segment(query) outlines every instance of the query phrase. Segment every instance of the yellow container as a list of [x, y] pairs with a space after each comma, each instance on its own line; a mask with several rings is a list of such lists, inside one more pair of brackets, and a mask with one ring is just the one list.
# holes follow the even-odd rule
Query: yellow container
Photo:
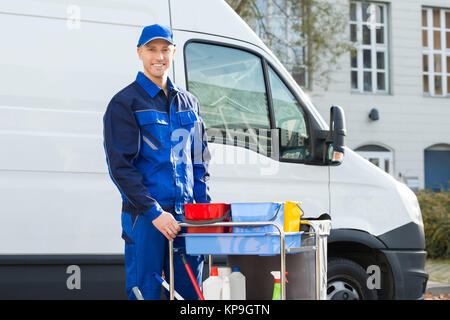
[[295, 202], [287, 201], [285, 202], [284, 211], [284, 231], [287, 232], [299, 232], [300, 228], [300, 219], [303, 214], [303, 212], [301, 208], [300, 209], [301, 202]]

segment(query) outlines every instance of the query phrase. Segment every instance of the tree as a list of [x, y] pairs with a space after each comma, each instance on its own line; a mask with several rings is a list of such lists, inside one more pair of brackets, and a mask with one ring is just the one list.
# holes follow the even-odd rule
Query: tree
[[[226, 0], [229, 5], [247, 22], [286, 66], [294, 76], [294, 78], [299, 79], [294, 75], [302, 75], [304, 79], [303, 87], [312, 91], [314, 85], [326, 89], [329, 83], [332, 72], [339, 68], [338, 59], [352, 48], [347, 35], [349, 22], [347, 1], [317, 0]], [[286, 33], [271, 26], [274, 15], [278, 20], [278, 26], [280, 26], [280, 21], [284, 19], [284, 30], [289, 30], [291, 37], [285, 37]]]

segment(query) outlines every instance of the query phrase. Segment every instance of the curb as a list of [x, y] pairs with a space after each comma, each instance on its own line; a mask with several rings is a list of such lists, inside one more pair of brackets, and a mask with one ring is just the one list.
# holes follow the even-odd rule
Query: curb
[[447, 295], [449, 295], [450, 293], [450, 286], [449, 284], [439, 283], [441, 282], [428, 281], [427, 285], [426, 292], [429, 293], [434, 296], [442, 294]]

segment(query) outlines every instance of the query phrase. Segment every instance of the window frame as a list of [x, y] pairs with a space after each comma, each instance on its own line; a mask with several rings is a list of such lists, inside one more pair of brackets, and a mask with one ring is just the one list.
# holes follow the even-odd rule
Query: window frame
[[[371, 94], [391, 94], [390, 51], [390, 20], [388, 3], [373, 1], [350, 1], [350, 6], [355, 3], [356, 7], [356, 20], [352, 20], [351, 16], [349, 19], [349, 33], [350, 41], [355, 44], [355, 48], [357, 57], [357, 64], [354, 68], [351, 63], [352, 57], [350, 51], [350, 88], [352, 93]], [[370, 34], [370, 44], [363, 44], [363, 27], [369, 25], [368, 21], [363, 21], [362, 12], [362, 4], [381, 6], [383, 11], [384, 23], [374, 21], [375, 28], [369, 28]], [[364, 90], [364, 72], [371, 72], [371, 91]], [[384, 43], [379, 45], [376, 41], [376, 31], [378, 26], [385, 28], [383, 33]], [[384, 73], [385, 90], [378, 90], [377, 73]], [[384, 52], [384, 69], [378, 69], [377, 62], [377, 52]], [[370, 50], [371, 68], [364, 67], [364, 50]], [[356, 24], [356, 42], [351, 41], [351, 26]], [[352, 75], [355, 71], [357, 75], [357, 88], [352, 88]], [[348, 14], [351, 15], [351, 10]]]
[[[312, 158], [314, 146], [314, 140], [312, 136], [313, 132], [321, 130], [319, 125], [313, 121], [315, 118], [304, 104], [300, 96], [296, 92], [285, 76], [280, 73], [277, 67], [262, 54], [247, 47], [242, 46], [225, 42], [195, 38], [191, 38], [184, 43], [183, 49], [184, 69], [186, 88], [189, 91], [188, 69], [186, 61], [186, 49], [189, 44], [196, 43], [213, 45], [245, 51], [246, 52], [254, 55], [260, 59], [262, 64], [264, 81], [268, 106], [270, 129], [276, 129], [271, 87], [270, 83], [268, 66], [270, 66], [298, 103], [304, 115], [310, 141], [309, 147], [310, 149], [310, 156], [305, 159], [286, 159], [279, 157], [280, 149], [276, 152], [272, 152], [270, 158], [280, 162], [287, 162], [308, 164]], [[245, 148], [245, 146], [237, 145], [237, 147]], [[258, 152], [260, 154], [267, 157], [268, 156]], [[222, 145], [227, 143], [218, 143]]]
[[[447, 57], [450, 61], [450, 44], [446, 43], [446, 33], [450, 33], [450, 28], [446, 28], [446, 13], [450, 13], [450, 8], [435, 7], [429, 6], [421, 6], [421, 30], [422, 66], [422, 92], [424, 97], [450, 98], [450, 90], [447, 90], [450, 86], [447, 82], [450, 77], [450, 73], [446, 69], [450, 69], [447, 65]], [[441, 82], [442, 94], [435, 94], [435, 76], [441, 76]], [[440, 31], [440, 39], [441, 49], [434, 49], [434, 31]], [[441, 59], [441, 71], [437, 73], [434, 69], [435, 60], [434, 55], [440, 55]], [[439, 10], [440, 27], [434, 27], [433, 10]], [[424, 79], [426, 75], [428, 78], [428, 92], [425, 92]], [[424, 56], [427, 55], [427, 64], [428, 70], [424, 71]], [[423, 34], [425, 31], [427, 35], [427, 45], [425, 48], [424, 43]], [[423, 11], [426, 11], [426, 26], [423, 25]]]

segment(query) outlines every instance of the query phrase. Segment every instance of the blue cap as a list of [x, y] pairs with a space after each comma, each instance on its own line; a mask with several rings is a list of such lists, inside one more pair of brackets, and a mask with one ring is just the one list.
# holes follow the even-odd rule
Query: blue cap
[[138, 47], [147, 43], [155, 39], [163, 39], [169, 42], [174, 45], [175, 45], [173, 39], [173, 34], [170, 28], [169, 27], [157, 24], [152, 24], [154, 25], [147, 26], [143, 29], [137, 46]]
[[240, 272], [240, 268], [238, 266], [234, 266], [232, 269], [233, 272]]

